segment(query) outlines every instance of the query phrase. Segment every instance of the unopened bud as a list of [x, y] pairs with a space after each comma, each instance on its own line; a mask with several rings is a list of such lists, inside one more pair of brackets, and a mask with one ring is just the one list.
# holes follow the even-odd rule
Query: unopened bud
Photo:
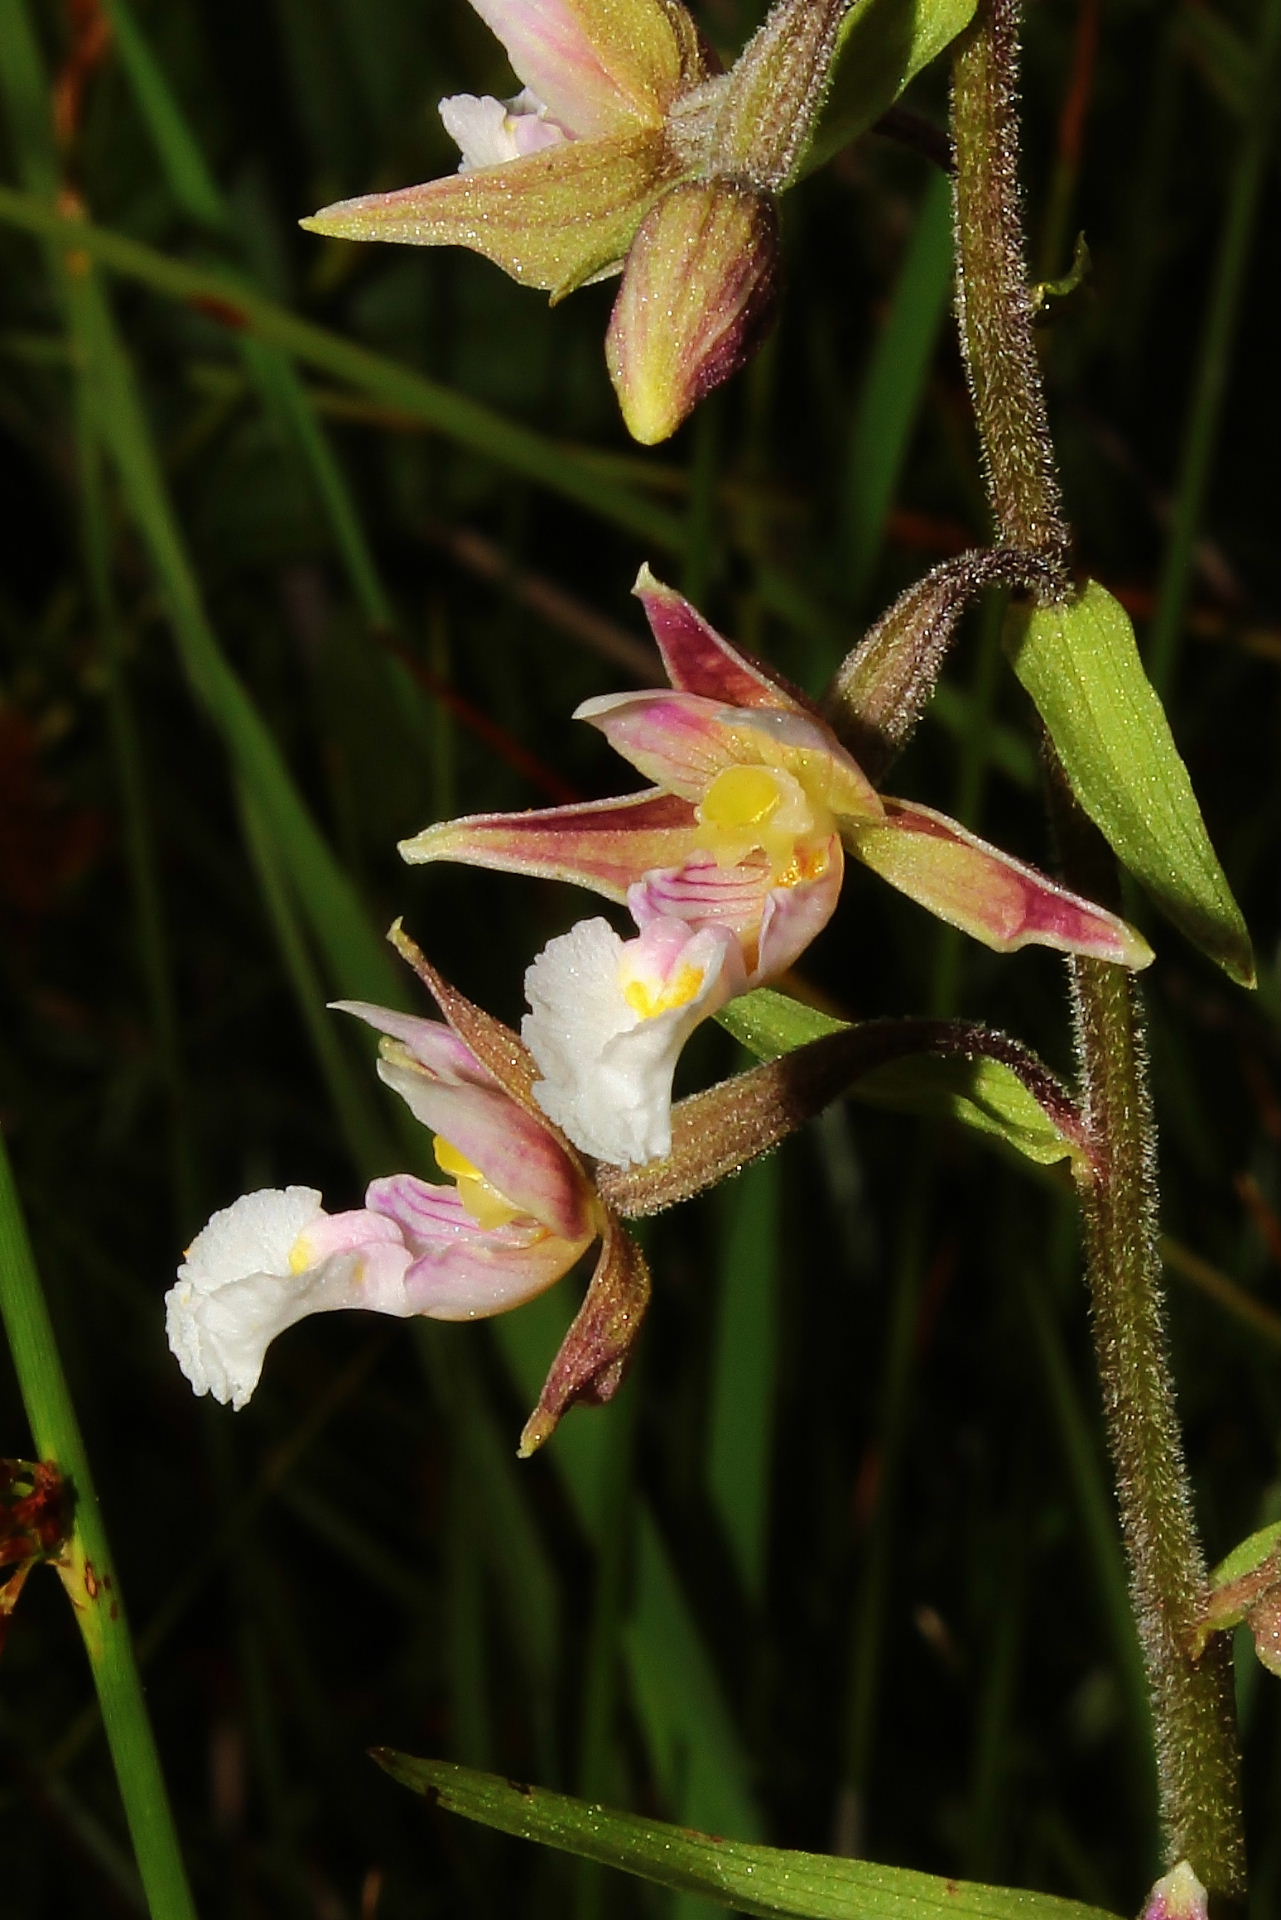
[[715, 180], [677, 186], [650, 211], [637, 233], [609, 326], [606, 347], [609, 370], [629, 431], [643, 445], [668, 438], [706, 394], [730, 377], [751, 357], [772, 319], [778, 267], [777, 218], [771, 196], [731, 181]]

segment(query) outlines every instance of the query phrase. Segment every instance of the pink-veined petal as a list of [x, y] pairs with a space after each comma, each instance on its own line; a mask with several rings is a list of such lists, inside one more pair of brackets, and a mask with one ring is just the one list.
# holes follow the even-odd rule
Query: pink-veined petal
[[469, 1320], [493, 1315], [525, 1303], [555, 1283], [572, 1266], [595, 1236], [590, 1232], [573, 1242], [525, 1225], [484, 1229], [469, 1215], [455, 1189], [433, 1185], [403, 1173], [371, 1182], [366, 1197], [368, 1206], [394, 1223], [413, 1256], [405, 1278], [405, 1291], [411, 1312], [442, 1320]]
[[630, 886], [652, 867], [679, 865], [697, 843], [697, 822], [690, 802], [662, 790], [614, 799], [522, 813], [477, 815], [439, 823], [400, 845], [401, 856], [412, 864], [449, 860], [532, 876], [573, 882], [621, 902]]
[[660, 133], [649, 132], [592, 141], [567, 141], [512, 161], [381, 194], [366, 195], [335, 203], [300, 223], [306, 229], [337, 238], [421, 245], [458, 244], [484, 255], [519, 282], [560, 296], [621, 263], [647, 210], [672, 182], [672, 164]]
[[1086, 954], [1134, 969], [1145, 967], [1154, 957], [1146, 940], [1123, 920], [1049, 880], [1035, 869], [1006, 855], [931, 809], [886, 797], [884, 822], [846, 824], [845, 843], [854, 855], [931, 912], [998, 951], [1008, 951], [1030, 944]]
[[752, 856], [731, 867], [721, 867], [710, 855], [696, 855], [680, 869], [653, 872], [629, 891], [628, 904], [640, 928], [661, 917], [679, 919], [692, 927], [720, 925], [732, 931], [739, 942], [751, 987], [762, 984], [788, 969], [833, 916], [839, 896], [844, 862], [839, 837], [832, 834], [825, 843], [803, 850], [807, 876], [786, 885], [779, 885], [771, 864], [764, 856]]
[[554, 1135], [499, 1089], [444, 1083], [411, 1066], [384, 1059], [377, 1065], [380, 1078], [404, 1099], [417, 1120], [455, 1147], [501, 1196], [562, 1239], [573, 1240], [590, 1233], [591, 1199], [584, 1179]]
[[679, 183], [653, 205], [637, 229], [606, 334], [606, 360], [628, 432], [641, 444], [654, 445], [670, 437], [705, 396], [737, 372], [758, 349], [775, 316], [778, 278], [778, 221], [773, 197], [733, 179], [712, 179]]
[[517, 76], [573, 135], [586, 140], [644, 125], [659, 126], [674, 95], [703, 75], [697, 36], [685, 7], [666, 0], [471, 0], [474, 8], [503, 44]]
[[764, 666], [737, 651], [683, 596], [657, 579], [645, 564], [639, 573], [632, 592], [641, 600], [673, 688], [735, 707], [790, 707], [808, 711], [807, 703], [781, 680], [775, 680]]

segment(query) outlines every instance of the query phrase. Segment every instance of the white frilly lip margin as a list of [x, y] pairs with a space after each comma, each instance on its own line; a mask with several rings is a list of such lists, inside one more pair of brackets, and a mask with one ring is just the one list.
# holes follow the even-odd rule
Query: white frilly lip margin
[[[297, 1186], [282, 1190], [260, 1190], [215, 1213], [193, 1241], [165, 1302], [167, 1338], [181, 1369], [197, 1395], [207, 1394], [239, 1411], [246, 1404], [258, 1383], [267, 1346], [284, 1330], [314, 1312], [369, 1305], [403, 1314], [409, 1310], [398, 1283], [411, 1258], [394, 1223], [360, 1215], [362, 1247], [340, 1247], [298, 1272], [290, 1265], [301, 1238], [318, 1229], [325, 1239], [341, 1238], [341, 1223], [324, 1212], [319, 1191]], [[381, 1254], [378, 1293], [386, 1297], [373, 1299], [363, 1282], [373, 1253]]]
[[[540, 1106], [580, 1150], [613, 1165], [643, 1164], [670, 1151], [672, 1083], [678, 1054], [694, 1028], [745, 987], [743, 963], [737, 937], [725, 927], [705, 927], [692, 932], [684, 922], [669, 920], [651, 922], [640, 939], [626, 942], [606, 920], [594, 919], [577, 923], [568, 933], [551, 941], [525, 973], [525, 990], [531, 1010], [522, 1024], [522, 1035], [544, 1077], [533, 1089]], [[679, 967], [693, 967], [702, 977], [696, 992], [680, 1004], [647, 1016], [628, 1003], [624, 986], [638, 951], [655, 962], [657, 988]]]

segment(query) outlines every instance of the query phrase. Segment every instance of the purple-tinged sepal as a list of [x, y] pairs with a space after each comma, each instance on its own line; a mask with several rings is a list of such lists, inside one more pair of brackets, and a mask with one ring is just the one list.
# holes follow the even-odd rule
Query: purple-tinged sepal
[[552, 1364], [537, 1405], [522, 1434], [518, 1452], [525, 1459], [549, 1439], [563, 1414], [575, 1403], [605, 1405], [619, 1389], [632, 1356], [651, 1293], [650, 1273], [640, 1248], [612, 1214], [608, 1214], [598, 1264], [581, 1307]]
[[679, 183], [657, 200], [636, 231], [606, 336], [606, 362], [626, 425], [636, 441], [649, 446], [669, 438], [705, 396], [737, 372], [754, 354], [774, 319], [779, 275], [778, 217], [772, 196], [735, 180], [717, 179]]
[[1032, 867], [999, 851], [951, 820], [923, 806], [886, 798], [884, 822], [846, 822], [844, 834], [847, 850], [933, 914], [1000, 952], [1035, 944], [1101, 959], [1138, 971], [1154, 958], [1151, 947], [1129, 923], [1052, 881]]

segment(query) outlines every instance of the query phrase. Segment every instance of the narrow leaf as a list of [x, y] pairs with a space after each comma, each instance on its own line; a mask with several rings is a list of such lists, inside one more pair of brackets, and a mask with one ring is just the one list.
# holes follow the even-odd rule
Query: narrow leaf
[[1146, 676], [1127, 614], [1103, 587], [1092, 581], [1073, 604], [1042, 607], [1019, 616], [1009, 633], [1014, 668], [1045, 723], [1078, 800], [1123, 862], [1175, 924], [1242, 985], [1253, 986], [1255, 975], [1248, 932], [1210, 842], [1184, 763], [1175, 745], [1162, 705]]
[[613, 1866], [671, 1889], [703, 1895], [745, 1914], [787, 1920], [982, 1920], [1112, 1920], [1103, 1910], [1053, 1896], [989, 1887], [853, 1860], [735, 1842], [665, 1823], [651, 1821], [449, 1763], [420, 1760], [382, 1748], [372, 1755], [393, 1777], [437, 1806], [513, 1835]]

